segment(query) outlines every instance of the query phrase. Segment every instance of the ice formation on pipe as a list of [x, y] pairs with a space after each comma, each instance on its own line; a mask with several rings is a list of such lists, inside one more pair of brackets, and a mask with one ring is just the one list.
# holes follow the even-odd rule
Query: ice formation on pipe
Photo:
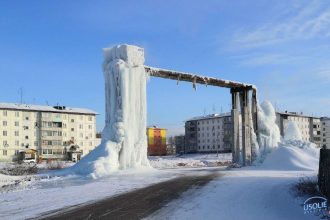
[[257, 155], [256, 155], [260, 161], [262, 161], [265, 155], [271, 151], [271, 149], [278, 147], [278, 146], [281, 141], [280, 131], [276, 123], [276, 114], [274, 108], [270, 102], [269, 101], [265, 101], [259, 106], [258, 107], [258, 120], [259, 142], [259, 146], [258, 144], [259, 149], [255, 149]]
[[285, 132], [284, 139], [287, 141], [302, 141], [302, 137], [301, 132], [297, 124], [293, 121], [288, 121], [287, 127]]
[[106, 120], [102, 135], [102, 141], [100, 145], [71, 168], [74, 173], [90, 175], [94, 178], [106, 176], [112, 172], [121, 169], [133, 168], [150, 167], [147, 157], [146, 117], [146, 85], [148, 77], [144, 68], [144, 53], [143, 49], [135, 46], [125, 45], [120, 45], [110, 48], [104, 49], [104, 62], [103, 67], [105, 82]]

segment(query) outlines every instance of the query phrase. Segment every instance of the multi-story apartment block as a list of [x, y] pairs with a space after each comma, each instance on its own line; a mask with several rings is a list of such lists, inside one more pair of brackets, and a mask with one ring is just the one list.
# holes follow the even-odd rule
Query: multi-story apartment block
[[324, 117], [322, 117], [321, 120], [321, 147], [326, 149], [330, 149], [330, 118]]
[[97, 113], [91, 110], [61, 106], [46, 106], [6, 103], [0, 103], [0, 160], [5, 161], [11, 161], [17, 159], [17, 155], [22, 151], [28, 149], [33, 149], [38, 151], [39, 156], [43, 159], [65, 159], [69, 151], [74, 149], [79, 151], [82, 157], [95, 148], [97, 141], [95, 136], [96, 132], [96, 117]]
[[320, 146], [320, 119], [315, 117], [303, 115], [303, 113], [299, 114], [295, 112], [289, 112], [285, 111], [287, 112], [276, 112], [276, 123], [279, 127], [280, 131], [282, 137], [284, 137], [288, 124], [289, 121], [292, 121], [296, 123], [300, 130], [302, 137], [303, 141], [309, 141], [314, 143]]
[[232, 145], [232, 124], [231, 115], [228, 113], [224, 114], [216, 114], [205, 116], [200, 117], [196, 117], [187, 121], [185, 126], [186, 130], [186, 137], [185, 135], [186, 143], [186, 153], [203, 152], [230, 152]]

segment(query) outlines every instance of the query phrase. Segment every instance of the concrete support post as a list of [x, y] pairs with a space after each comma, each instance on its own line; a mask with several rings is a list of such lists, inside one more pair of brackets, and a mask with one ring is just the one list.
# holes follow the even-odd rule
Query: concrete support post
[[257, 113], [258, 115], [257, 104], [257, 93], [256, 89], [253, 89], [252, 92], [252, 118], [254, 130], [257, 135], [258, 131], [258, 117]]
[[232, 101], [232, 108], [231, 112], [232, 120], [232, 153], [233, 163], [241, 164], [240, 163], [240, 144], [239, 125], [239, 119], [238, 100], [239, 94], [235, 89], [231, 89]]
[[251, 165], [252, 161], [251, 137], [251, 124], [250, 117], [251, 111], [249, 103], [250, 102], [249, 95], [249, 90], [245, 89], [242, 89], [240, 93], [240, 103], [241, 107], [242, 123], [242, 148], [243, 164], [244, 166]]

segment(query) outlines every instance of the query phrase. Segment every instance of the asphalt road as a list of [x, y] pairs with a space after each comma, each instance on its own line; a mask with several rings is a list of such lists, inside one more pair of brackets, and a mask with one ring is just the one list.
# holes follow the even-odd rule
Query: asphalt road
[[42, 215], [38, 219], [116, 219], [141, 219], [146, 217], [163, 207], [172, 200], [180, 197], [181, 194], [189, 189], [193, 188], [197, 190], [205, 185], [213, 179], [217, 177], [216, 171], [202, 175], [197, 175], [195, 176], [191, 175], [177, 178], [156, 184], [140, 189], [113, 197], [101, 200], [91, 204], [88, 204], [71, 207]]

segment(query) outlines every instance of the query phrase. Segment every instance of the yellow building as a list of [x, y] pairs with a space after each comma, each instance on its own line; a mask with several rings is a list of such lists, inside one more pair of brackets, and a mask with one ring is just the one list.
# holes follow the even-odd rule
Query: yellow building
[[167, 129], [154, 127], [149, 127], [147, 128], [148, 144], [148, 155], [155, 156], [165, 155], [167, 154], [166, 137]]

